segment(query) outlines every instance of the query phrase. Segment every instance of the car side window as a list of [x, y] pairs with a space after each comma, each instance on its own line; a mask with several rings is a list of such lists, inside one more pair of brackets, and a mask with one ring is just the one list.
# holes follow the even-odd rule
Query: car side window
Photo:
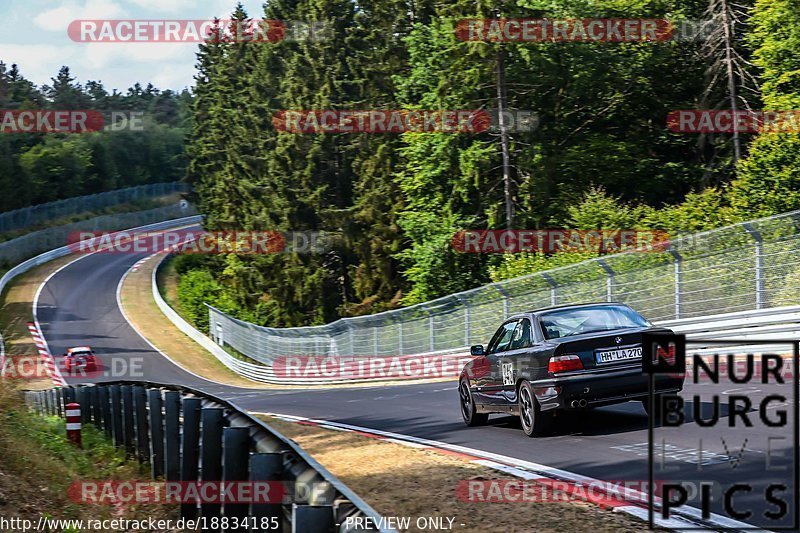
[[488, 350], [488, 353], [498, 353], [508, 350], [519, 321], [513, 320], [502, 325], [493, 338]]
[[524, 318], [519, 321], [515, 329], [509, 349], [512, 350], [527, 348], [532, 345], [531, 324], [527, 318]]

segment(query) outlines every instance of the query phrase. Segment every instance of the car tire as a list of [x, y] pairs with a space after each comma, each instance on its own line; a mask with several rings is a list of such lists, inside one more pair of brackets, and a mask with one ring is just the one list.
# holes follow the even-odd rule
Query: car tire
[[477, 413], [476, 406], [467, 381], [462, 379], [459, 384], [459, 394], [462, 417], [466, 425], [470, 427], [482, 426], [487, 424], [489, 415], [485, 413]]
[[540, 406], [535, 397], [532, 387], [528, 381], [523, 381], [520, 386], [518, 396], [520, 422], [523, 430], [526, 435], [533, 438], [547, 436], [552, 432], [554, 421], [553, 413], [541, 411]]

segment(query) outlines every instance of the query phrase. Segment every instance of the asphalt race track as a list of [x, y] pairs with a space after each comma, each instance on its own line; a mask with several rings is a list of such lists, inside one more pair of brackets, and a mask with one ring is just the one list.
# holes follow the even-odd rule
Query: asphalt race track
[[[587, 476], [620, 482], [648, 480], [648, 420], [640, 403], [634, 402], [561, 417], [556, 435], [542, 439], [526, 438], [513, 417], [493, 416], [488, 427], [466, 428], [461, 421], [455, 383], [317, 390], [260, 391], [226, 386], [204, 380], [178, 367], [150, 347], [126, 322], [118, 307], [116, 292], [121, 278], [142, 255], [99, 253], [78, 259], [51, 277], [41, 292], [37, 309], [38, 321], [54, 355], [64, 353], [68, 347], [87, 344], [94, 348], [103, 362], [114, 356], [117, 361], [141, 362], [142, 379], [192, 386], [231, 399], [247, 409], [324, 419], [451, 443], [551, 466]], [[787, 491], [777, 493], [788, 505], [789, 513], [782, 522], [763, 519], [762, 512], [779, 509], [764, 502], [762, 487], [750, 493], [737, 493], [733, 499], [736, 509], [750, 509], [754, 514], [746, 522], [770, 529], [791, 524], [795, 494], [793, 489], [793, 415], [790, 407], [771, 404], [766, 413], [787, 409], [788, 425], [779, 429], [765, 428], [755, 411], [749, 414], [756, 420], [751, 428], [727, 425], [733, 417], [723, 416], [718, 427], [701, 429], [694, 423], [677, 428], [655, 428], [659, 460], [655, 479], [714, 481], [726, 487], [737, 482], [783, 482]], [[690, 408], [693, 394], [719, 394], [723, 399], [739, 391], [749, 397], [757, 411], [761, 399], [771, 393], [781, 393], [796, 404], [791, 385], [727, 384], [688, 385], [683, 394]], [[720, 497], [715, 494], [711, 511], [724, 515]], [[702, 401], [703, 413], [710, 411], [711, 402]], [[767, 457], [771, 467], [784, 469], [766, 471]], [[704, 464], [699, 471], [698, 456]], [[702, 439], [703, 455], [698, 451]], [[692, 505], [700, 507], [697, 497]]]

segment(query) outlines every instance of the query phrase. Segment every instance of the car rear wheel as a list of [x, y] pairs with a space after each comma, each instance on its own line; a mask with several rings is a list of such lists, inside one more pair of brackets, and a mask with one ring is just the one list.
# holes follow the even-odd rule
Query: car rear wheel
[[520, 422], [523, 430], [528, 437], [541, 437], [550, 434], [552, 430], [554, 418], [552, 413], [542, 412], [533, 392], [532, 387], [528, 381], [523, 381], [520, 386], [518, 397]]
[[475, 403], [473, 398], [467, 381], [461, 381], [459, 385], [460, 406], [463, 420], [467, 426], [472, 427], [484, 425], [488, 422], [488, 414], [482, 413], [477, 413]]

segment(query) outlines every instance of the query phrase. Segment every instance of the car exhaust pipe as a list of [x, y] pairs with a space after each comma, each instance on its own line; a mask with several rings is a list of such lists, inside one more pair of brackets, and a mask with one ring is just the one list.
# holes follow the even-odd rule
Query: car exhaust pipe
[[584, 408], [587, 406], [587, 401], [584, 399], [580, 399], [578, 403], [579, 407]]
[[577, 400], [573, 400], [570, 404], [571, 407], [573, 408], [577, 408], [579, 403]]

